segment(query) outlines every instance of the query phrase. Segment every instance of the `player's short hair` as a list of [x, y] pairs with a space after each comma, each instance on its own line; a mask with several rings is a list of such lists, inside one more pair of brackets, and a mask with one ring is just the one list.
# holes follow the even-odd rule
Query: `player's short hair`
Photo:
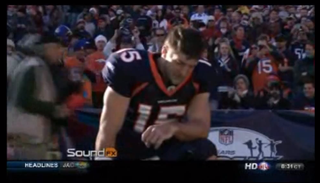
[[200, 31], [190, 28], [185, 28], [181, 26], [177, 26], [172, 29], [169, 33], [166, 39], [166, 43], [174, 49], [180, 52], [181, 52], [190, 58], [194, 58], [196, 59], [200, 58], [205, 48], [205, 43]]

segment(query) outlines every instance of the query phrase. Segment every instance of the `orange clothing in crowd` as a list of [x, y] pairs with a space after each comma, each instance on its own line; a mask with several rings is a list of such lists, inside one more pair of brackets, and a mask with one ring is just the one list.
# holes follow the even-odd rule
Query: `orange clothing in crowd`
[[85, 76], [83, 77], [83, 81], [82, 96], [83, 96], [85, 100], [85, 104], [88, 105], [92, 106], [93, 102], [92, 101], [92, 84], [90, 80]]
[[86, 68], [91, 71], [95, 73], [96, 73], [96, 83], [93, 84], [93, 86], [92, 90], [95, 92], [104, 92], [107, 86], [104, 82], [102, 78], [101, 72], [104, 67], [106, 58], [104, 54], [100, 51], [97, 51], [87, 56], [86, 61]]
[[84, 63], [83, 63], [77, 59], [77, 58], [73, 56], [74, 57], [66, 57], [65, 62], [65, 67], [69, 69], [69, 73], [72, 80], [75, 81], [81, 81], [84, 69]]
[[74, 81], [78, 81], [83, 82], [83, 85], [82, 92], [78, 94], [74, 94], [74, 96], [70, 99], [69, 104], [71, 106], [77, 106], [81, 104], [82, 103], [89, 105], [92, 105], [92, 87], [91, 82], [88, 78], [83, 75], [83, 72], [85, 68], [85, 64], [77, 59], [77, 58], [73, 56], [74, 57], [67, 57], [65, 60], [65, 67], [69, 69], [69, 77]]
[[202, 34], [206, 40], [208, 40], [214, 36], [215, 30], [214, 28], [206, 28], [206, 29], [202, 31]]
[[268, 77], [271, 73], [277, 73], [278, 71], [278, 65], [277, 63], [271, 55], [269, 55], [268, 58], [262, 59], [259, 60], [253, 71], [252, 75], [252, 79], [253, 87], [255, 94], [257, 94], [257, 92], [264, 88]]

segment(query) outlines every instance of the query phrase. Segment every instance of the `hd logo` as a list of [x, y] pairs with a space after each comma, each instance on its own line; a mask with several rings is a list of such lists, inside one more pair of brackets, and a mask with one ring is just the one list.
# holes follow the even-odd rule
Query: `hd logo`
[[282, 142], [281, 140], [275, 141], [264, 135], [258, 132], [249, 129], [234, 127], [217, 127], [215, 128], [211, 128], [208, 138], [216, 145], [218, 152], [218, 159], [225, 160], [280, 160], [283, 156], [277, 154], [277, 148], [276, 150], [277, 145], [281, 144]]

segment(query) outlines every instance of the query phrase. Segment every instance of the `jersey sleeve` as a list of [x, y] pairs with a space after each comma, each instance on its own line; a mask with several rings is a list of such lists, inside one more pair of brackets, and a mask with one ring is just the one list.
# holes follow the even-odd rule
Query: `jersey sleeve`
[[131, 97], [132, 91], [133, 86], [134, 84], [129, 67], [131, 63], [126, 63], [124, 62], [119, 58], [117, 53], [112, 53], [108, 58], [104, 67], [102, 71], [102, 75], [104, 80], [108, 85], [110, 87], [119, 94], [125, 97]]
[[198, 93], [209, 93], [214, 89], [214, 85], [216, 78], [217, 80], [216, 75], [217, 75], [212, 65], [212, 64], [205, 60], [199, 60], [199, 62], [196, 69], [195, 76], [195, 81], [199, 84], [199, 88]]

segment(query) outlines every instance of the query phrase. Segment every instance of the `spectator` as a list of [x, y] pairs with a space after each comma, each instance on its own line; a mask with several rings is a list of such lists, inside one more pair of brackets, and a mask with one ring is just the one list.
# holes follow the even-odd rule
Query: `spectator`
[[85, 30], [85, 27], [86, 23], [83, 19], [79, 19], [77, 22], [75, 30], [73, 32], [79, 35], [81, 35], [81, 38], [88, 39], [92, 38], [91, 37], [91, 34]]
[[235, 49], [235, 55], [239, 65], [241, 64], [240, 62], [242, 59], [244, 53], [250, 46], [249, 42], [245, 39], [245, 28], [242, 26], [240, 25], [235, 28], [235, 35], [231, 41], [230, 44], [233, 49], [234, 51]]
[[[304, 59], [298, 60], [295, 64], [294, 68], [295, 80], [295, 85], [298, 87], [301, 81], [301, 77], [303, 77], [309, 75], [309, 76], [314, 77], [315, 75], [315, 70], [314, 65], [315, 63], [314, 58], [315, 52], [313, 44], [310, 42], [306, 44], [306, 56]], [[298, 88], [297, 90], [299, 90]]]
[[292, 41], [290, 47], [292, 48], [290, 48], [293, 53], [296, 54], [297, 58], [300, 60], [304, 58], [305, 50], [305, 46], [308, 39], [307, 35], [305, 31], [305, 26], [302, 26], [298, 24], [296, 24], [294, 28], [293, 28], [291, 32], [292, 36]]
[[196, 21], [194, 20], [200, 21], [206, 24], [207, 24], [208, 20], [208, 16], [205, 12], [205, 10], [204, 5], [198, 5], [196, 13], [192, 15], [190, 19], [192, 21]]
[[108, 40], [112, 37], [114, 32], [110, 24], [109, 18], [107, 17], [108, 18], [102, 17], [101, 16], [98, 20], [98, 26], [95, 33], [95, 37], [99, 35], [101, 35], [105, 36]]
[[290, 51], [287, 47], [287, 41], [284, 36], [279, 36], [277, 37], [276, 38], [276, 43], [278, 51], [282, 54], [284, 58], [283, 62], [284, 63], [279, 65], [279, 69], [278, 74], [282, 81], [283, 82], [287, 83], [289, 88], [293, 88], [294, 80], [294, 66], [295, 62], [297, 59], [296, 55], [291, 52]]
[[272, 81], [272, 80], [268, 82], [267, 87], [266, 89], [263, 89], [259, 91], [257, 99], [257, 109], [274, 109], [279, 110], [284, 109], [288, 110], [291, 109], [291, 105], [290, 101], [282, 97], [281, 92], [281, 86], [279, 82], [280, 81]]
[[218, 53], [216, 54], [215, 61], [212, 62], [214, 63], [217, 73], [218, 77], [222, 79], [219, 79], [219, 83], [218, 92], [222, 93], [221, 100], [223, 100], [227, 98], [226, 93], [227, 92], [229, 87], [233, 87], [233, 83], [235, 76], [239, 74], [238, 66], [236, 61], [234, 57], [228, 41], [225, 39], [226, 40], [221, 40], [218, 47]]
[[155, 29], [154, 32], [155, 37], [151, 40], [151, 44], [148, 49], [148, 51], [153, 52], [160, 53], [162, 46], [163, 46], [166, 34], [164, 29], [162, 28], [157, 28], [159, 29]]
[[174, 9], [174, 17], [168, 21], [168, 30], [170, 30], [170, 28], [171, 28], [178, 25], [182, 25], [186, 27], [188, 26], [188, 20], [186, 19], [182, 16], [181, 15], [181, 9], [178, 7]]
[[315, 87], [313, 82], [309, 79], [310, 80], [306, 80], [303, 85], [303, 94], [301, 94], [296, 97], [293, 102], [294, 106], [293, 109], [300, 110], [307, 110], [315, 107]]
[[232, 27], [235, 26], [240, 25], [241, 20], [241, 16], [242, 16], [240, 11], [236, 11], [234, 12], [233, 13], [231, 19], [231, 23]]
[[268, 29], [266, 24], [263, 23], [263, 18], [261, 14], [262, 13], [257, 12], [253, 12], [255, 13], [252, 13], [249, 21], [250, 23], [250, 33], [248, 35], [248, 41], [252, 44], [256, 43], [256, 38], [258, 38], [262, 33], [266, 33], [267, 28]]
[[226, 108], [233, 109], [251, 109], [255, 108], [254, 103], [255, 101], [253, 93], [249, 90], [249, 86], [250, 84], [248, 79], [245, 75], [239, 74], [241, 75], [236, 76], [234, 80], [234, 88], [236, 89], [231, 88], [229, 89], [228, 94], [228, 99], [226, 102]]
[[20, 63], [22, 59], [16, 52], [15, 49], [15, 45], [13, 41], [9, 39], [7, 39], [7, 87], [9, 83], [10, 83], [12, 75], [13, 75], [14, 71]]
[[53, 126], [58, 125], [58, 121], [65, 118], [69, 115], [69, 111], [65, 105], [57, 104], [57, 91], [54, 83], [53, 76], [50, 71], [50, 66], [57, 64], [60, 54], [60, 45], [46, 37], [42, 45], [35, 45], [36, 40], [30, 40], [27, 44], [23, 45], [28, 56], [21, 63], [15, 73], [12, 81], [9, 86], [8, 92], [7, 109], [7, 114], [8, 136], [12, 139], [8, 143], [15, 146], [16, 155], [20, 155], [12, 158], [21, 160], [32, 159], [47, 159], [46, 154], [50, 148], [49, 144], [53, 134]]
[[229, 20], [231, 20], [232, 16], [232, 14], [234, 11], [233, 7], [228, 7], [226, 10], [226, 18]]
[[152, 27], [152, 21], [151, 17], [150, 17], [146, 15], [146, 11], [149, 9], [145, 6], [145, 7], [140, 9], [140, 15], [137, 20], [136, 22], [136, 26], [137, 26], [141, 34], [141, 36], [146, 37], [150, 36], [150, 32]]
[[168, 23], [163, 13], [163, 10], [158, 10], [156, 15], [156, 19], [159, 23], [159, 28], [163, 28], [166, 32], [167, 31], [168, 25]]
[[26, 35], [30, 29], [31, 25], [32, 27], [32, 22], [27, 18], [26, 13], [26, 9], [19, 9], [17, 13], [17, 17], [16, 28], [14, 34], [14, 42], [16, 42]]
[[95, 73], [95, 81], [92, 85], [92, 94], [93, 106], [97, 108], [101, 108], [102, 107], [103, 95], [106, 88], [106, 84], [104, 83], [102, 79], [101, 72], [105, 64], [106, 57], [104, 55], [102, 51], [105, 46], [107, 42], [107, 39], [102, 35], [100, 35], [95, 38], [95, 45], [97, 49], [97, 51], [87, 56], [86, 60], [87, 69]]
[[226, 18], [222, 18], [219, 22], [217, 28], [214, 33], [213, 38], [215, 41], [215, 45], [217, 45], [219, 41], [219, 38], [227, 38], [227, 39], [231, 38], [231, 33], [230, 31], [228, 22]]
[[207, 41], [210, 40], [211, 37], [213, 37], [215, 29], [215, 20], [214, 16], [208, 16], [208, 22], [206, 27], [205, 30], [202, 31], [204, 37]]
[[84, 26], [84, 30], [89, 33], [91, 37], [93, 37], [96, 29], [95, 24], [91, 21], [93, 21], [93, 18], [91, 13], [87, 13], [85, 14], [84, 15], [84, 22], [85, 20], [84, 24], [85, 22]]
[[57, 26], [58, 26], [62, 23], [63, 19], [62, 15], [60, 14], [62, 13], [58, 8], [58, 7], [54, 5], [50, 5], [46, 7], [47, 15], [47, 24], [48, 30], [49, 32], [53, 32]]
[[253, 87], [255, 94], [265, 86], [266, 78], [272, 73], [277, 73], [278, 71], [278, 66], [280, 62], [282, 62], [283, 58], [277, 51], [273, 51], [270, 44], [268, 44], [269, 40], [268, 41], [268, 36], [264, 35], [261, 35], [258, 39], [258, 47], [253, 50], [252, 51], [251, 55], [247, 60], [245, 63], [246, 71], [246, 73], [250, 76]]

